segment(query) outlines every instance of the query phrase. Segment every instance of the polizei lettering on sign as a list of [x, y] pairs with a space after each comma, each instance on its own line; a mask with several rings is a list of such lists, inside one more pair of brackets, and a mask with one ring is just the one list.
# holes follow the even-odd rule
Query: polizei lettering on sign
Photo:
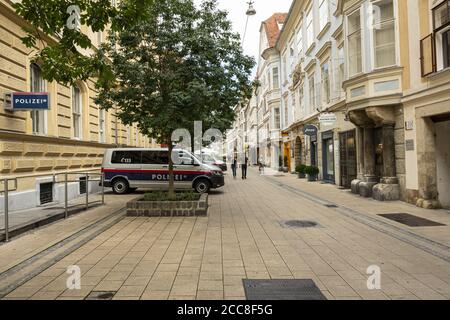
[[12, 94], [8, 95], [5, 100], [7, 103], [5, 107], [8, 110], [13, 111], [36, 110], [50, 110], [50, 100], [49, 93], [45, 92], [41, 92], [37, 93], [33, 92], [28, 93], [24, 92], [13, 92]]

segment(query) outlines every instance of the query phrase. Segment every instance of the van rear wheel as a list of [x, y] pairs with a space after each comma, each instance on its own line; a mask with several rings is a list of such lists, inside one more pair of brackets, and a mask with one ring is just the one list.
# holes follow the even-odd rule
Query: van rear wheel
[[114, 180], [114, 181], [112, 185], [113, 192], [116, 194], [125, 194], [129, 192], [130, 188], [127, 180], [122, 178], [121, 178]]
[[204, 179], [199, 179], [201, 180], [196, 181], [194, 185], [194, 191], [200, 194], [208, 193], [209, 192], [211, 188], [211, 184], [208, 180]]

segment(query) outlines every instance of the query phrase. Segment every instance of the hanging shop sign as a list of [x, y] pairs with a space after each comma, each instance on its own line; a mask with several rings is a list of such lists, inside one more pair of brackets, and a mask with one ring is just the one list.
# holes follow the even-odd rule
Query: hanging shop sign
[[13, 92], [13, 93], [5, 95], [5, 110], [15, 111], [38, 110], [50, 110], [50, 98], [49, 93], [45, 92]]
[[311, 137], [313, 136], [317, 136], [318, 130], [317, 126], [313, 125], [306, 125], [304, 128], [304, 134]]
[[322, 113], [318, 118], [321, 125], [328, 126], [333, 125], [337, 122], [337, 118], [336, 114], [332, 113]]

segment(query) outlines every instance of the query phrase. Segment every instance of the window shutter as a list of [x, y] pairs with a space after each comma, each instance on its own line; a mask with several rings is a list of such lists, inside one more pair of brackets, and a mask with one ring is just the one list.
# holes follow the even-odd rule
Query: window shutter
[[436, 72], [436, 59], [435, 40], [434, 36], [435, 35], [431, 34], [421, 40], [421, 46], [420, 44], [421, 52], [421, 69], [422, 77], [425, 77], [435, 72]]

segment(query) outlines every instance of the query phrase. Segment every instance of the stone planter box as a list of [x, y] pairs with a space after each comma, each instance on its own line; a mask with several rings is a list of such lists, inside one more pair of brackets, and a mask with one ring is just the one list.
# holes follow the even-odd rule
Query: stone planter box
[[143, 197], [139, 199], [128, 202], [126, 207], [127, 209], [127, 216], [138, 217], [168, 217], [191, 216], [207, 216], [208, 204], [208, 194], [202, 194], [198, 201], [143, 201]]

